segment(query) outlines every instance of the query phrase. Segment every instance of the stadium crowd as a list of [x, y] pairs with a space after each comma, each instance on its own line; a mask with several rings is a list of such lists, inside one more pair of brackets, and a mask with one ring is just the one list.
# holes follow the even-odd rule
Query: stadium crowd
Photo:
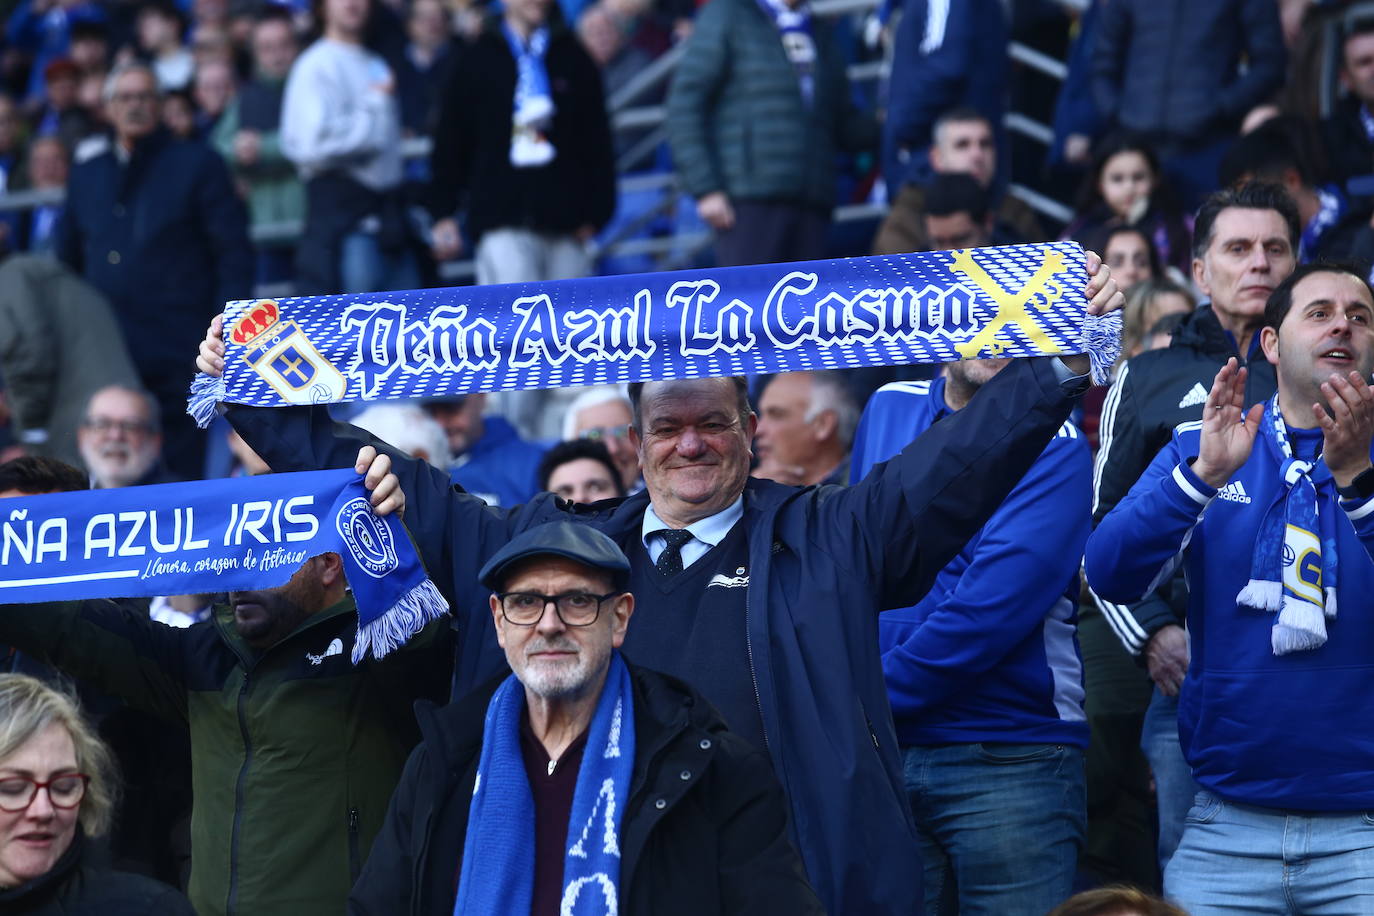
[[[1374, 2], [1298, 0], [892, 0], [837, 15], [791, 0], [17, 0], [0, 45], [0, 498], [347, 466], [364, 476], [378, 514], [399, 514], [452, 612], [386, 660], [349, 664], [356, 612], [338, 555], [311, 557], [285, 586], [246, 592], [26, 605], [11, 591], [0, 616], [0, 913], [590, 913], [593, 890], [611, 913], [1054, 914], [1374, 914], [1374, 745], [1361, 699], [1374, 691], [1374, 386]], [[1123, 308], [1123, 351], [1109, 386], [1088, 387], [1085, 357], [1004, 359], [285, 409], [231, 406], [204, 432], [185, 415], [192, 372], [221, 373], [224, 302], [264, 294], [328, 295], [438, 286], [466, 258], [479, 285], [559, 280], [634, 267], [597, 241], [697, 228], [712, 238], [691, 264], [728, 266], [1072, 240], [1086, 248], [1092, 309]], [[652, 167], [672, 172], [683, 202], [666, 218], [619, 184], [643, 127], [615, 130], [609, 99], [667, 53], [677, 54]], [[1011, 44], [1067, 60], [1062, 84], [1047, 87]], [[1053, 124], [1048, 149], [1011, 130], [1027, 111]], [[565, 843], [602, 811], [598, 785], [620, 824]], [[877, 220], [836, 222], [837, 206], [879, 204]], [[878, 87], [851, 81], [846, 69], [880, 60]]]

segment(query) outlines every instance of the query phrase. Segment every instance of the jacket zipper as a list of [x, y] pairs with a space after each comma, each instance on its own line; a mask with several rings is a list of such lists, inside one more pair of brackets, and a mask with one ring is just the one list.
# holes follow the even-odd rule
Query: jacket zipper
[[356, 884], [360, 876], [361, 866], [359, 851], [359, 812], [357, 807], [350, 807], [348, 811], [348, 850], [351, 881]]
[[252, 762], [253, 751], [246, 719], [246, 700], [250, 684], [250, 676], [246, 669], [237, 702], [237, 714], [244, 747], [244, 757], [236, 783], [235, 792], [235, 804], [231, 835], [229, 889], [226, 910], [228, 916], [233, 916], [237, 911], [237, 888], [239, 861], [239, 851], [242, 815], [245, 801], [245, 787], [247, 774]]
[[750, 622], [752, 612], [748, 589], [746, 589], [745, 601], [746, 605], [746, 648], [751, 678], [751, 682], [756, 703], [756, 708], [759, 714], [765, 748], [771, 754], [771, 749], [767, 732], [767, 724], [762, 706], [752, 645]]

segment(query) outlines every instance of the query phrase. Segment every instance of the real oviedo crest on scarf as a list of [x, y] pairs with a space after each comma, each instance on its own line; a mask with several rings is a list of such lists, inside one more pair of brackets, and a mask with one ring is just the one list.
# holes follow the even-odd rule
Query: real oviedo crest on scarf
[[342, 373], [323, 357], [294, 320], [282, 320], [277, 303], [271, 300], [256, 300], [226, 328], [226, 344], [242, 348], [242, 360], [287, 404], [329, 403], [346, 399], [346, 381]]
[[1118, 318], [1087, 317], [1085, 258], [1077, 243], [1058, 243], [518, 284], [231, 302], [225, 310], [225, 368], [222, 380], [200, 378], [192, 392], [191, 411], [207, 423], [216, 400], [262, 406], [447, 396], [465, 393], [959, 360], [978, 357], [1059, 355], [1091, 352], [1096, 375], [1111, 364]]

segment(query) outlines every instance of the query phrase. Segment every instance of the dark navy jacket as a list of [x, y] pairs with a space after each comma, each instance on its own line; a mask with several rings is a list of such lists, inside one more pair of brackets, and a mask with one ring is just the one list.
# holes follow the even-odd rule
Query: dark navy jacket
[[254, 261], [248, 236], [246, 209], [234, 189], [227, 167], [217, 153], [200, 142], [175, 140], [161, 129], [137, 146], [127, 165], [120, 162], [111, 148], [72, 169], [64, 211], [57, 232], [56, 255], [107, 296], [125, 334], [130, 353], [141, 372], [173, 366], [182, 371], [209, 321], [230, 300], [251, 296]]
[[[1020, 361], [997, 376], [961, 411], [937, 424], [858, 485], [797, 488], [751, 478], [745, 488], [743, 521], [748, 539], [750, 580], [746, 598], [746, 633], [769, 757], [789, 799], [793, 834], [818, 895], [831, 914], [906, 914], [922, 899], [919, 854], [905, 793], [878, 648], [878, 611], [915, 604], [942, 569], [993, 513], [1067, 418], [1075, 399], [1064, 393], [1049, 359]], [[407, 497], [406, 522], [436, 583], [453, 604], [460, 645], [454, 693], [461, 697], [505, 668], [478, 572], [489, 557], [519, 531], [567, 515], [597, 526], [626, 548], [638, 541], [648, 494], [577, 507], [546, 493], [515, 509], [495, 509], [451, 486], [447, 475], [392, 451], [394, 466]], [[324, 408], [260, 409], [230, 406], [227, 416], [252, 447], [277, 471], [351, 466], [366, 434], [333, 424]]]
[[1150, 134], [1157, 148], [1168, 144], [1209, 142], [1234, 136], [1245, 114], [1283, 84], [1286, 56], [1277, 5], [1271, 0], [1113, 0], [1102, 5], [1092, 62], [1092, 89], [1096, 108], [1107, 124]]

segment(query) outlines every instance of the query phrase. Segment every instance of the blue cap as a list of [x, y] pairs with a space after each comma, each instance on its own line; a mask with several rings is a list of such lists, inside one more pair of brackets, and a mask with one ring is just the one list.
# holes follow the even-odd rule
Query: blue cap
[[513, 564], [530, 557], [544, 555], [561, 556], [590, 567], [610, 572], [617, 588], [623, 588], [628, 580], [630, 565], [626, 556], [614, 541], [602, 532], [588, 525], [565, 521], [554, 521], [526, 530], [511, 540], [489, 559], [480, 572], [479, 581], [482, 585], [495, 591], [498, 587], [505, 571]]

